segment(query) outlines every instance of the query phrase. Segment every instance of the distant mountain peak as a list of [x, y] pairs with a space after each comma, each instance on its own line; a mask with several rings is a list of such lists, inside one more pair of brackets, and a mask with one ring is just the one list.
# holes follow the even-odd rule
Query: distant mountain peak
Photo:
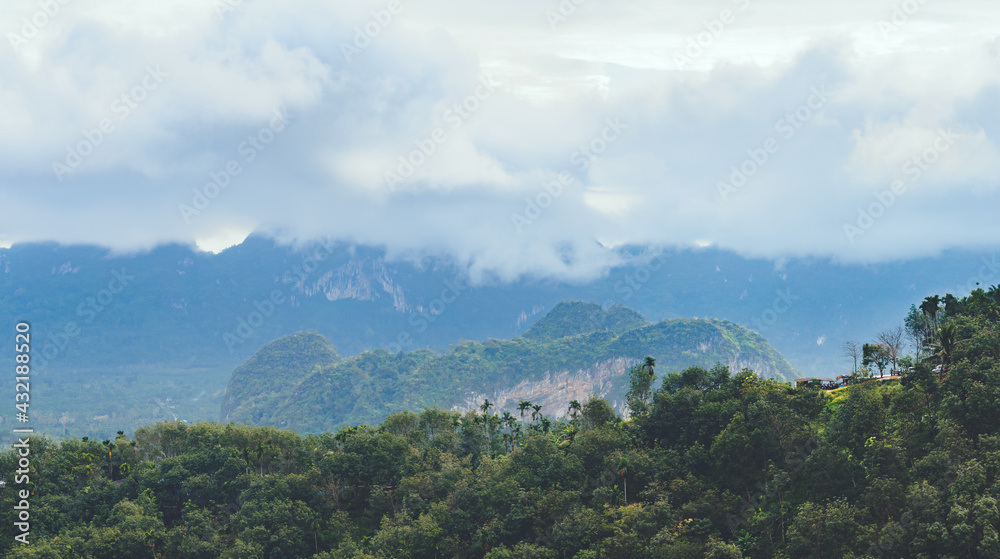
[[[235, 371], [223, 406], [223, 420], [309, 431], [325, 431], [343, 424], [377, 423], [393, 412], [433, 406], [471, 410], [480, 398], [489, 398], [498, 408], [510, 408], [522, 399], [546, 406], [552, 414], [567, 407], [570, 401], [596, 393], [622, 406], [628, 386], [628, 368], [648, 356], [655, 357], [661, 376], [693, 366], [708, 368], [721, 362], [735, 372], [747, 367], [764, 377], [793, 378], [793, 371], [779, 352], [758, 334], [723, 319], [670, 319], [653, 325], [633, 310], [619, 305], [604, 309], [594, 303], [569, 301], [558, 304], [525, 337], [464, 342], [441, 354], [426, 350], [390, 353], [382, 349], [366, 351], [338, 362], [332, 362], [328, 346], [317, 334], [301, 333], [271, 342]], [[306, 353], [300, 358], [294, 350], [302, 346]]]
[[337, 363], [341, 360], [334, 346], [323, 336], [315, 332], [303, 331], [279, 338], [262, 347], [251, 357], [233, 371], [224, 398], [222, 408], [222, 421], [247, 421], [266, 423], [267, 414], [273, 411], [273, 401], [279, 400], [302, 381], [319, 368]]
[[559, 303], [546, 315], [529, 328], [523, 337], [534, 340], [553, 340], [565, 337], [604, 331], [615, 335], [650, 324], [640, 313], [621, 305], [615, 305], [605, 310], [599, 304], [582, 301], [565, 301]]

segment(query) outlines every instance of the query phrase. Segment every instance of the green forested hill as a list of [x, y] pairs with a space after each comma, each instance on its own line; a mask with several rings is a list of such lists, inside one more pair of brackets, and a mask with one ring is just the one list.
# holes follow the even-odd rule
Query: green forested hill
[[[12, 449], [0, 454], [0, 469], [8, 486], [0, 491], [0, 553], [7, 559], [554, 559], [929, 558], [996, 559], [1000, 552], [1000, 288], [958, 299], [933, 300], [916, 315], [925, 342], [900, 381], [860, 383], [829, 394], [762, 379], [751, 372], [691, 367], [671, 375], [643, 398], [631, 421], [622, 421], [603, 399], [588, 400], [566, 420], [485, 409], [459, 413], [433, 408], [392, 414], [377, 427], [361, 426], [315, 435], [244, 425], [160, 423], [108, 441], [31, 439], [30, 484], [11, 483], [19, 457]], [[14, 542], [20, 489], [30, 490], [30, 546]], [[378, 372], [387, 362], [374, 359], [358, 368]], [[640, 365], [633, 379], [650, 379]], [[429, 353], [398, 357], [434, 360]]]
[[[787, 380], [794, 374], [789, 364], [760, 335], [725, 320], [679, 319], [650, 324], [632, 310], [618, 306], [605, 311], [597, 304], [570, 302], [559, 305], [522, 337], [511, 340], [469, 341], [439, 355], [426, 350], [393, 354], [383, 350], [368, 351], [341, 362], [317, 349], [326, 345], [319, 336], [299, 334], [267, 345], [234, 372], [222, 414], [222, 419], [313, 432], [334, 429], [342, 425], [376, 424], [392, 413], [437, 405], [447, 409], [459, 405], [472, 394], [491, 394], [525, 382], [540, 381], [555, 374], [590, 371], [566, 380], [563, 389], [584, 387], [582, 397], [591, 392], [589, 382], [614, 402], [623, 402], [628, 380], [623, 368], [611, 372], [613, 359], [624, 359], [629, 362], [653, 355], [662, 370], [678, 371], [691, 366], [710, 367], [720, 362], [736, 370], [750, 367], [764, 376]], [[546, 401], [557, 402], [561, 411], [572, 398], [554, 396]], [[595, 370], [610, 384], [594, 383]], [[294, 349], [300, 347], [306, 352], [299, 363]], [[517, 401], [505, 406], [509, 411]]]
[[527, 330], [523, 337], [534, 340], [554, 340], [564, 337], [603, 331], [619, 334], [635, 328], [646, 325], [650, 323], [637, 312], [621, 305], [615, 305], [606, 310], [596, 303], [577, 301], [566, 301], [558, 304], [546, 315]]
[[322, 336], [313, 332], [301, 332], [276, 340], [265, 346], [249, 359], [233, 371], [222, 405], [222, 420], [251, 423], [266, 422], [272, 416], [275, 405], [280, 402], [305, 378], [317, 369], [336, 363], [340, 360], [334, 347]]

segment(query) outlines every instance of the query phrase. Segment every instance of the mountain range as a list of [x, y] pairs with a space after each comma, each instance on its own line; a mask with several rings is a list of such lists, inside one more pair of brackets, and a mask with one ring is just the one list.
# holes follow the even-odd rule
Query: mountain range
[[391, 353], [383, 349], [370, 350], [342, 360], [327, 340], [315, 332], [300, 332], [269, 343], [233, 372], [223, 402], [220, 420], [293, 429], [302, 432], [322, 432], [360, 423], [377, 424], [391, 413], [434, 406], [463, 411], [476, 408], [487, 399], [499, 410], [512, 412], [522, 399], [540, 405], [553, 417], [562, 417], [572, 400], [586, 401], [594, 394], [608, 399], [621, 413], [625, 413], [624, 396], [628, 389], [628, 369], [648, 356], [655, 357], [659, 370], [678, 372], [689, 367], [723, 365], [736, 372], [748, 367], [764, 377], [791, 380], [792, 366], [758, 334], [728, 321], [713, 319], [673, 319], [651, 324], [635, 311], [618, 305], [605, 310], [593, 303], [574, 301], [560, 303], [522, 336], [511, 340], [466, 341], [441, 355], [427, 350]]
[[[57, 433], [96, 434], [165, 419], [199, 420], [217, 417], [232, 371], [267, 343], [299, 331], [314, 331], [325, 337], [343, 357], [382, 347], [389, 353], [445, 352], [470, 340], [531, 338], [533, 326], [563, 300], [589, 301], [608, 309], [619, 303], [652, 320], [707, 317], [725, 320], [757, 331], [803, 375], [836, 376], [850, 367], [839, 351], [843, 340], [872, 341], [879, 331], [900, 324], [912, 303], [934, 293], [964, 295], [977, 283], [997, 283], [1000, 271], [995, 254], [955, 251], [929, 258], [874, 265], [853, 265], [812, 258], [776, 261], [747, 258], [719, 249], [620, 248], [613, 251], [621, 264], [588, 281], [530, 277], [505, 282], [488, 274], [471, 279], [468, 264], [433, 255], [405, 256], [345, 242], [320, 242], [292, 247], [260, 235], [217, 254], [173, 244], [136, 254], [117, 254], [97, 247], [21, 243], [0, 250], [0, 324], [32, 323], [35, 413], [41, 425]], [[13, 352], [0, 352], [0, 364], [10, 363]]]

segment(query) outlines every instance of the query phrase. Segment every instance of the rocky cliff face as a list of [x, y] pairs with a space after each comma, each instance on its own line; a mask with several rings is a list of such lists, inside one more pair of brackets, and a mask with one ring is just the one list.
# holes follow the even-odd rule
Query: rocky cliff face
[[[547, 416], [558, 419], [567, 415], [569, 403], [575, 399], [584, 404], [593, 393], [603, 398], [608, 396], [617, 380], [627, 374], [628, 370], [636, 364], [638, 360], [621, 357], [596, 363], [587, 369], [547, 372], [543, 379], [535, 381], [523, 381], [514, 386], [501, 388], [490, 393], [472, 393], [462, 402], [451, 409], [459, 411], [478, 410], [484, 399], [488, 399], [495, 404], [497, 410], [514, 412], [520, 400], [528, 400], [535, 404], [541, 404], [543, 413]], [[624, 402], [610, 401], [621, 414], [624, 410]]]
[[321, 294], [331, 301], [346, 299], [353, 299], [363, 301], [375, 301], [385, 298], [390, 301], [396, 310], [402, 312], [409, 310], [402, 286], [397, 283], [395, 271], [385, 265], [381, 258], [352, 259], [335, 270], [330, 270], [315, 280], [298, 287], [303, 295], [310, 296]]
[[516, 323], [516, 327], [519, 329], [523, 327], [532, 318], [546, 310], [545, 307], [541, 305], [535, 305], [531, 310], [530, 315], [527, 311], [522, 310], [517, 319]]
[[[567, 416], [569, 403], [574, 399], [584, 404], [593, 394], [608, 400], [618, 413], [627, 416], [628, 412], [624, 402], [616, 398], [608, 398], [615, 386], [628, 385], [626, 375], [631, 368], [640, 362], [636, 359], [620, 357], [596, 363], [587, 369], [555, 371], [547, 372], [542, 379], [535, 381], [525, 380], [513, 386], [500, 388], [489, 393], [473, 392], [451, 409], [464, 413], [469, 410], [477, 410], [484, 400], [488, 399], [496, 406], [496, 410], [515, 412], [517, 404], [523, 399], [543, 406], [543, 413], [550, 418], [559, 419]], [[764, 360], [737, 355], [725, 363], [733, 373], [746, 368], [768, 376], [777, 372]], [[615, 392], [619, 396], [623, 394], [620, 390]], [[704, 351], [708, 348], [698, 348]]]

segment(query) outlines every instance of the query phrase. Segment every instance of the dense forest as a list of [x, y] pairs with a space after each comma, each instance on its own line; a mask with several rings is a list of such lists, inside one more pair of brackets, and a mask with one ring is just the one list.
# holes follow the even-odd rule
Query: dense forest
[[[632, 417], [624, 422], [603, 399], [572, 403], [566, 420], [551, 420], [551, 412], [524, 401], [515, 412], [498, 413], [485, 401], [479, 410], [460, 414], [433, 408], [393, 413], [377, 426], [364, 425], [308, 436], [271, 427], [163, 422], [108, 441], [32, 439], [30, 546], [13, 543], [15, 488], [9, 479], [0, 497], [4, 528], [3, 551], [9, 558], [529, 558], [948, 557], [1000, 558], [1000, 289], [994, 287], [965, 297], [925, 300], [913, 329], [923, 336], [900, 381], [863, 382], [832, 392], [802, 389], [723, 366], [659, 374], [653, 358], [632, 368], [627, 398]], [[0, 458], [3, 473], [16, 470], [16, 455], [8, 450]]]

